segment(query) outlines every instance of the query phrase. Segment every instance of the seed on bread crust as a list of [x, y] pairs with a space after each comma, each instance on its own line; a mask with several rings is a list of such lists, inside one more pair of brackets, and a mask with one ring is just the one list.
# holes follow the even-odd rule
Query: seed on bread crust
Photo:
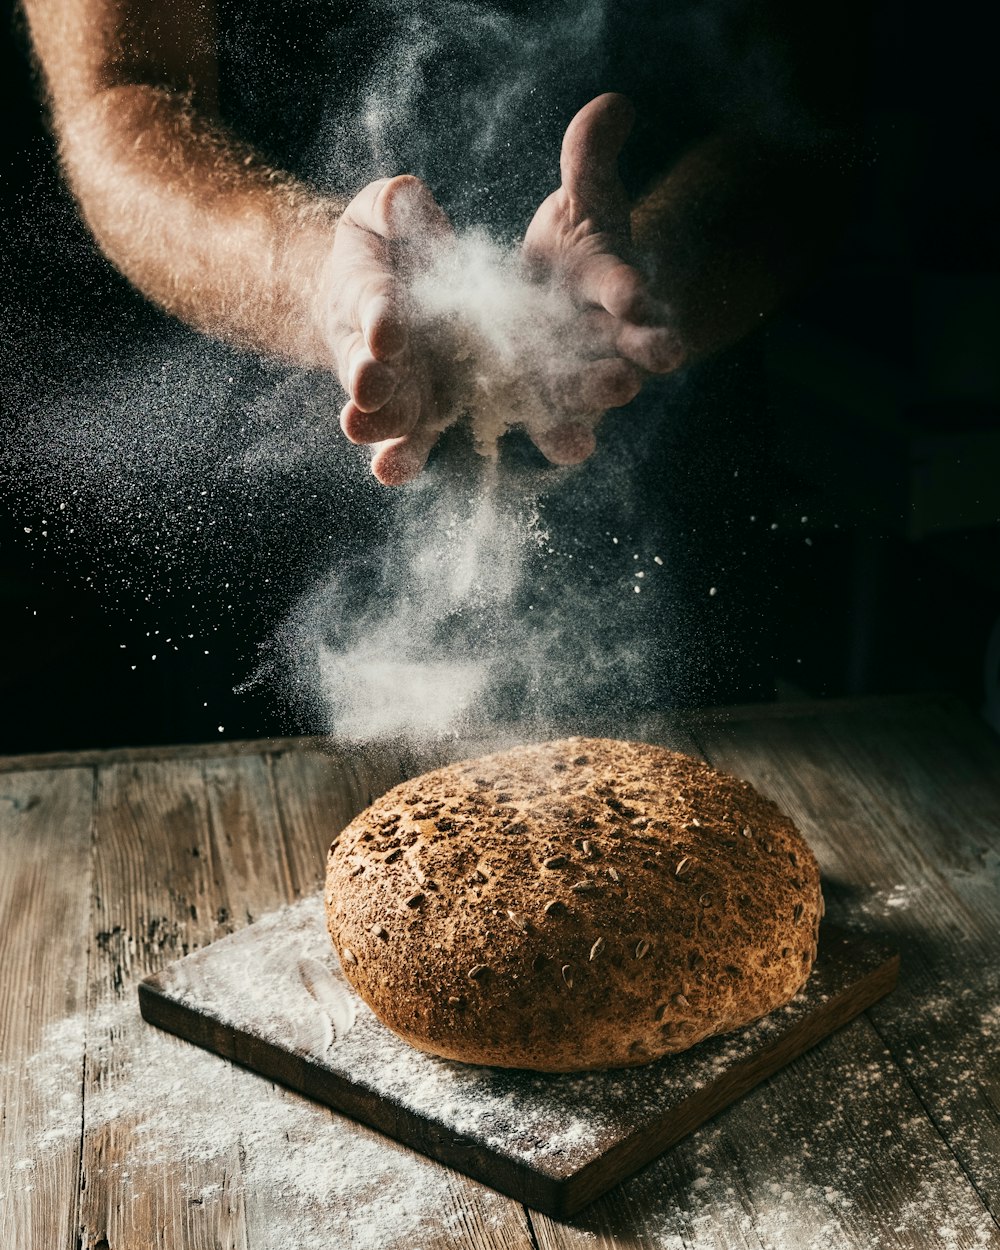
[[384, 1024], [425, 1051], [466, 1062], [554, 1072], [643, 1064], [755, 1019], [792, 998], [811, 969], [822, 905], [815, 859], [789, 820], [749, 785], [718, 773], [702, 761], [641, 743], [570, 739], [460, 762], [405, 782], [377, 800], [343, 830], [329, 856], [325, 898], [329, 927], [352, 985]]

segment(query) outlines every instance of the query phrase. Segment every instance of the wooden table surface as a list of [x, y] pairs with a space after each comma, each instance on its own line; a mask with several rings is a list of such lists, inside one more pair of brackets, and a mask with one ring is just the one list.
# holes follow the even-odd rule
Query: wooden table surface
[[685, 716], [656, 737], [752, 781], [793, 816], [820, 858], [831, 918], [846, 926], [892, 937], [903, 955], [896, 992], [571, 1221], [559, 1224], [326, 1110], [145, 1024], [137, 1017], [136, 984], [148, 972], [318, 887], [329, 836], [414, 761], [322, 751], [308, 739], [0, 759], [0, 1245], [5, 1250], [138, 1250], [152, 1246], [272, 1250], [411, 1250], [451, 1246], [508, 1250], [731, 1250], [888, 1250], [892, 1247], [1000, 1248], [1000, 740], [961, 706], [942, 699], [904, 699], [776, 706]]

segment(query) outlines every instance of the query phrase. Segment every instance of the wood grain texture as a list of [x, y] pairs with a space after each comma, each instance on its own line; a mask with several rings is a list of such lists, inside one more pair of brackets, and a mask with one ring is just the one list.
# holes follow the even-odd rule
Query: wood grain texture
[[711, 762], [747, 777], [791, 814], [818, 855], [826, 877], [831, 918], [898, 940], [905, 955], [897, 993], [869, 1011], [869, 1019], [898, 1065], [927, 1122], [922, 1149], [927, 1175], [940, 1177], [938, 1200], [957, 1244], [1000, 1246], [1000, 1183], [995, 1160], [1000, 1157], [1000, 889], [1000, 748], [992, 735], [951, 704], [927, 702], [826, 716], [803, 735], [800, 724], [747, 718], [702, 741]]
[[[344, 755], [336, 767], [328, 759], [310, 752], [286, 753], [271, 759], [272, 777], [296, 895], [303, 895], [322, 886], [329, 842], [370, 800], [403, 779], [403, 764], [390, 753]], [[427, 1248], [467, 1245], [498, 1250], [533, 1250], [527, 1213], [518, 1203], [489, 1194], [473, 1181], [449, 1168], [444, 1175], [442, 1223], [449, 1233], [428, 1234]], [[384, 1143], [391, 1156], [395, 1145], [354, 1123], [350, 1129]], [[385, 1250], [395, 1250], [389, 1235], [384, 1240]], [[408, 1239], [397, 1250], [411, 1250]]]
[[[867, 1250], [874, 1245], [901, 1248], [1000, 1247], [1000, 1234], [983, 1200], [996, 1185], [995, 1110], [983, 1112], [983, 1098], [995, 1108], [996, 1063], [976, 1064], [981, 1081], [956, 1082], [957, 1073], [969, 1074], [969, 1028], [982, 1021], [982, 1002], [964, 1032], [952, 1028], [972, 950], [951, 950], [951, 959], [964, 958], [946, 1023], [931, 1034], [901, 1002], [898, 990], [846, 1030], [729, 1109], [717, 1128], [704, 1129], [568, 1225], [531, 1214], [541, 1250], [581, 1250], [586, 1247], [686, 1247], [777, 1246], [784, 1250]], [[925, 978], [913, 964], [922, 960], [923, 921], [906, 921], [899, 905], [872, 907], [881, 897], [894, 904], [919, 892], [931, 927], [954, 933], [954, 904], [942, 890], [942, 864], [955, 861], [955, 830], [933, 835], [942, 812], [978, 811], [969, 825], [978, 832], [958, 870], [964, 890], [977, 896], [970, 913], [981, 916], [984, 892], [998, 905], [1000, 891], [985, 890], [973, 867], [997, 845], [996, 791], [983, 792], [985, 777], [997, 775], [998, 742], [951, 699], [892, 699], [768, 709], [728, 709], [693, 716], [686, 722], [712, 764], [755, 783], [792, 815], [818, 855], [834, 920], [900, 941], [906, 984], [923, 979], [924, 1004], [941, 1004], [942, 969]], [[910, 1070], [918, 1059], [930, 1074], [941, 1073], [953, 1107], [936, 1123]], [[898, 794], [885, 791], [887, 758], [908, 773], [907, 787], [915, 801], [904, 815]], [[891, 1051], [884, 1020], [910, 1018]], [[886, 855], [882, 838], [870, 836], [873, 820], [879, 832], [894, 829], [896, 852]], [[981, 1162], [973, 1172], [960, 1146]], [[937, 779], [929, 794], [925, 776]]]
[[[219, 932], [219, 909], [226, 906], [213, 869], [216, 857], [202, 764], [193, 761], [116, 764], [99, 770], [95, 822], [96, 861], [92, 904], [96, 943], [88, 990], [88, 1051], [86, 1068], [80, 1225], [82, 1250], [140, 1250], [161, 1244], [203, 1250], [246, 1246], [244, 1212], [238, 1185], [239, 1159], [235, 1143], [228, 1160], [204, 1163], [176, 1160], [168, 1124], [143, 1123], [140, 1139], [142, 1069], [149, 1062], [184, 1065], [184, 1053], [149, 1055], [131, 1009], [137, 980], [182, 953], [207, 942]], [[198, 1218], [203, 1210], [187, 1200], [214, 1185], [233, 1194], [231, 1205], [211, 1208], [211, 1219]]]
[[[532, 1221], [541, 1250], [596, 1246], [603, 1250], [663, 1248], [682, 1250], [874, 1250], [950, 1250], [997, 1245], [975, 1194], [940, 1141], [936, 1160], [928, 1172], [927, 1125], [920, 1104], [875, 1032], [859, 1021], [804, 1057], [572, 1221], [558, 1223], [532, 1212]], [[938, 1232], [953, 1222], [957, 1237]]]
[[309, 751], [286, 752], [270, 756], [271, 779], [282, 826], [291, 875], [292, 897], [300, 897], [321, 888], [325, 873], [327, 852], [332, 838], [376, 796], [403, 779], [403, 766], [397, 756], [383, 750], [369, 753], [343, 751], [332, 756]]
[[[562, 1222], [523, 1209], [371, 1132], [214, 1059], [137, 1021], [132, 998], [137, 977], [313, 888], [321, 872], [329, 828], [397, 779], [442, 761], [361, 760], [308, 739], [77, 753], [0, 761], [0, 1141], [0, 1191], [14, 1179], [21, 1192], [0, 1202], [2, 1250], [143, 1250], [147, 1246], [312, 1250], [312, 1246], [572, 1250], [999, 1250], [1000, 1066], [1000, 751], [996, 738], [954, 701], [930, 697], [685, 713], [643, 736], [688, 750], [694, 734], [714, 764], [752, 780], [790, 811], [820, 855], [833, 919], [894, 940], [904, 953], [902, 984], [882, 1004], [775, 1076], [580, 1215]], [[167, 1061], [193, 1116], [218, 1115], [233, 1142], [225, 1157], [199, 1158], [190, 1131], [152, 1117], [134, 1062], [146, 1053]], [[329, 1157], [320, 1200], [302, 1188], [302, 1174]], [[93, 769], [101, 774], [100, 813], [90, 858]], [[425, 1218], [404, 1218], [403, 1208], [417, 1200]], [[369, 1169], [367, 1190], [346, 1182]], [[166, 1089], [162, 1069], [150, 1088]]]
[[[424, 1056], [393, 1036], [360, 1003], [332, 956], [319, 895], [173, 964], [139, 984], [139, 999], [145, 1019], [342, 1111], [536, 1209], [561, 1217], [579, 1210], [889, 991], [895, 982], [899, 958], [875, 943], [826, 932], [821, 935], [821, 954], [807, 989], [793, 1004], [755, 1024], [642, 1068], [558, 1077], [470, 1067]], [[241, 969], [257, 970], [255, 990], [240, 985]]]
[[[90, 769], [70, 769], [57, 774], [34, 772], [12, 773], [0, 780], [0, 1122], [0, 1247], [76, 1248], [84, 1037], [82, 1015], [88, 960], [87, 917], [94, 779]], [[35, 1145], [40, 1125], [59, 1135], [58, 1147], [41, 1155]]]

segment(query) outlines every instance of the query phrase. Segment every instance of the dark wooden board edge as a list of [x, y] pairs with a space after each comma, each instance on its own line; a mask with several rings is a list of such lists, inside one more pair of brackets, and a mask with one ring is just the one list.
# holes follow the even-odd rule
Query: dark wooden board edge
[[717, 1082], [670, 1109], [660, 1122], [651, 1122], [567, 1179], [562, 1188], [562, 1205], [555, 1218], [568, 1218], [652, 1161], [710, 1119], [862, 1013], [895, 988], [900, 964], [899, 953], [885, 948], [885, 958], [869, 972], [834, 995], [773, 1042], [747, 1059], [730, 1067]]
[[567, 1219], [643, 1167], [750, 1090], [836, 1031], [893, 989], [898, 976], [899, 955], [881, 943], [837, 933], [842, 949], [832, 957], [846, 958], [851, 946], [880, 947], [884, 956], [868, 972], [829, 999], [751, 1058], [728, 1069], [716, 1083], [669, 1110], [661, 1121], [650, 1121], [601, 1157], [568, 1176], [551, 1176], [484, 1147], [482, 1143], [432, 1124], [413, 1111], [390, 1102], [271, 1043], [236, 1032], [162, 993], [157, 974], [139, 983], [139, 1005], [143, 1019], [382, 1132], [405, 1145], [555, 1219]]
[[409, 1147], [539, 1211], [552, 1215], [561, 1210], [566, 1178], [551, 1177], [484, 1147], [480, 1142], [431, 1123], [418, 1114], [355, 1085], [335, 1073], [321, 1069], [269, 1042], [234, 1032], [193, 1009], [176, 1002], [161, 991], [155, 975], [139, 983], [139, 1005], [143, 1019], [238, 1064], [256, 1074], [271, 1079], [380, 1132]]

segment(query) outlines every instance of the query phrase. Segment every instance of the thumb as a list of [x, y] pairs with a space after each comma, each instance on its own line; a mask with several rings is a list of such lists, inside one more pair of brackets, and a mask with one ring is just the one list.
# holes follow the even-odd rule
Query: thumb
[[588, 102], [575, 116], [564, 135], [560, 163], [562, 184], [569, 197], [574, 219], [592, 218], [603, 229], [626, 229], [628, 219], [628, 199], [618, 171], [618, 158], [634, 123], [635, 110], [626, 96], [615, 93], [606, 93]]

